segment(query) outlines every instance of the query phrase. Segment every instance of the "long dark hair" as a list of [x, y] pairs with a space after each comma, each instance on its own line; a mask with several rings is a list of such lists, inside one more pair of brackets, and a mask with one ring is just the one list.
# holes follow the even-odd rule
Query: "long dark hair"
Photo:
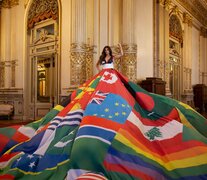
[[112, 56], [112, 51], [110, 47], [111, 46], [105, 46], [103, 49], [102, 53], [99, 59], [99, 63], [100, 65], [102, 61], [105, 60], [106, 55], [105, 51], [106, 47], [109, 51], [109, 53], [112, 58], [113, 54]]

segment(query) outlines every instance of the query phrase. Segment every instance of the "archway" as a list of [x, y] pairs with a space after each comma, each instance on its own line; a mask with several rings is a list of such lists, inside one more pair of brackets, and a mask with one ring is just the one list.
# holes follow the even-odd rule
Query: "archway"
[[47, 114], [54, 105], [58, 103], [59, 99], [59, 73], [58, 69], [60, 63], [59, 48], [59, 38], [60, 34], [59, 25], [59, 5], [57, 0], [47, 0], [45, 1], [33, 0], [30, 5], [27, 11], [27, 30], [26, 53], [26, 75], [25, 79], [27, 84], [26, 87], [27, 99], [26, 104], [28, 105], [27, 110], [28, 110], [27, 115], [30, 118], [35, 120], [40, 118]]

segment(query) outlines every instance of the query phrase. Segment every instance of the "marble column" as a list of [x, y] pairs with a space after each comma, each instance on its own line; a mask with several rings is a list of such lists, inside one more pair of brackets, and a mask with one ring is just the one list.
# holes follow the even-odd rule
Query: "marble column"
[[199, 52], [200, 54], [199, 59], [200, 57], [199, 61], [200, 59], [199, 63], [200, 61], [199, 65], [200, 63], [199, 70], [200, 77], [199, 79], [200, 83], [205, 84], [207, 84], [207, 67], [206, 69], [207, 63], [206, 64], [207, 56], [206, 50], [207, 46], [207, 30], [203, 27], [201, 27], [200, 34], [200, 49], [199, 47], [200, 52]]
[[[188, 62], [189, 74], [188, 83], [189, 81], [188, 85], [188, 88], [190, 93], [193, 91], [192, 86], [192, 46], [193, 48], [192, 44], [192, 40], [189, 41], [189, 46], [188, 46], [190, 51], [189, 54]], [[189, 39], [192, 39], [192, 19], [193, 18], [189, 17], [188, 23]]]
[[156, 69], [156, 71], [155, 76], [163, 79], [164, 80], [164, 48], [164, 40], [163, 36], [164, 32], [164, 1], [162, 1], [160, 0], [156, 5], [157, 12], [157, 16], [156, 21], [158, 25], [157, 30], [158, 37], [157, 38], [157, 58], [155, 63]]
[[203, 75], [204, 71], [204, 48], [203, 50], [204, 43], [204, 39], [205, 41], [204, 36], [204, 28], [201, 28], [200, 33], [200, 44], [199, 48], [200, 46], [199, 51], [199, 81], [200, 83], [204, 83], [204, 79]]
[[188, 16], [184, 14], [183, 20], [184, 26], [184, 31], [183, 46], [183, 71], [184, 69], [183, 74], [183, 86], [184, 94], [187, 90], [188, 86], [188, 57], [189, 53], [188, 50], [189, 52], [188, 45], [189, 45], [188, 42], [189, 41], [188, 36], [189, 38], [188, 31]]
[[164, 80], [166, 83], [166, 88], [165, 92], [166, 96], [171, 96], [171, 92], [169, 86], [169, 82], [170, 84], [169, 79], [170, 81], [169, 76], [170, 72], [169, 55], [169, 12], [171, 1], [172, 0], [165, 0], [164, 5], [164, 29], [163, 36], [164, 34], [163, 40], [164, 38], [163, 47], [164, 47], [163, 54], [164, 60], [163, 58], [164, 62]]
[[204, 35], [205, 39], [205, 47], [204, 45], [205, 51], [204, 50], [205, 54], [205, 67], [204, 65], [205, 71], [205, 83], [207, 86], [207, 50], [206, 52], [207, 46], [207, 29], [205, 29], [205, 37]]
[[169, 86], [169, 9], [171, 2], [170, 0], [159, 0], [157, 3], [157, 14], [158, 28], [157, 26], [159, 38], [156, 40], [158, 41], [157, 44], [158, 48], [157, 49], [157, 59], [155, 63], [155, 66], [157, 66], [155, 76], [159, 77], [160, 78], [166, 82], [166, 88], [165, 92], [166, 96], [172, 97], [171, 96], [171, 94]]
[[127, 76], [130, 80], [135, 82], [137, 78], [136, 71], [137, 73], [137, 46], [134, 42], [135, 38], [134, 33], [134, 27], [135, 21], [134, 23], [135, 11], [135, 0], [123, 0], [123, 23], [122, 21], [123, 27], [122, 26], [123, 33], [122, 37], [123, 43], [123, 47], [124, 55], [121, 62], [121, 70], [123, 74]]
[[87, 1], [85, 0], [72, 0], [72, 30], [71, 37], [72, 41], [71, 46], [71, 58], [70, 56], [71, 64], [71, 68], [70, 66], [71, 72], [71, 85], [76, 86], [77, 86], [83, 83], [93, 75], [92, 72], [93, 64], [92, 59], [93, 61], [93, 48], [90, 44], [90, 38], [89, 41], [86, 33], [87, 27], [86, 25], [87, 19], [92, 17], [87, 17], [86, 6], [87, 8]]
[[[0, 88], [3, 87], [4, 87], [4, 67], [3, 69], [4, 63], [2, 61], [2, 52], [0, 49]], [[1, 11], [1, 6], [0, 8], [0, 47], [2, 47], [1, 42], [2, 37], [1, 36], [2, 32], [1, 34], [1, 20], [2, 16]]]
[[193, 99], [192, 80], [192, 40], [191, 42], [192, 36], [192, 19], [189, 14], [185, 13], [184, 12], [183, 17], [184, 30], [183, 47], [183, 85], [182, 90], [183, 88], [182, 99], [183, 97], [182, 101], [190, 105], [194, 104], [193, 103]]
[[10, 87], [10, 68], [8, 62], [10, 61], [11, 57], [11, 28], [10, 13], [10, 9], [6, 8], [3, 8], [1, 11], [1, 74], [2, 72], [1, 77], [2, 82], [1, 83], [1, 87], [8, 88]]

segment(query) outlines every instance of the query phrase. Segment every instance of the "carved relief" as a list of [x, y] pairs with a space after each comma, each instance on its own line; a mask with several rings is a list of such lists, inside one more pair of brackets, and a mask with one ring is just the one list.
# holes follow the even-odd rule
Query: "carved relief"
[[207, 24], [207, 11], [206, 6], [204, 6], [201, 0], [175, 0], [179, 3], [191, 13], [189, 14], [191, 14], [200, 22], [204, 25], [206, 26]]
[[12, 60], [11, 63], [11, 87], [15, 87], [15, 76], [16, 78], [15, 74], [16, 70], [17, 63], [16, 65], [16, 60]]
[[55, 39], [55, 35], [50, 33], [49, 33], [47, 29], [44, 29], [47, 27], [43, 27], [37, 30], [37, 34], [38, 38], [34, 40], [34, 44], [43, 43], [45, 43], [49, 41], [54, 41]]
[[182, 28], [180, 22], [180, 21], [177, 16], [173, 14], [172, 16], [171, 14], [169, 21], [170, 21], [169, 24], [169, 30], [170, 36], [172, 36], [178, 39], [181, 44], [183, 41], [183, 36], [182, 38], [183, 33], [182, 32]]
[[157, 4], [158, 3], [162, 6], [164, 6], [165, 0], [157, 0]]
[[5, 62], [0, 62], [0, 88], [3, 87], [4, 87], [5, 79]]
[[167, 10], [171, 9], [170, 8], [171, 2], [171, 0], [165, 0], [164, 4], [164, 8]]
[[[114, 68], [119, 71], [121, 71], [121, 58], [117, 59], [116, 60], [115, 62], [114, 60]], [[121, 49], [117, 46], [111, 46], [111, 48], [113, 52], [114, 55], [117, 55], [121, 53], [120, 50]]]
[[183, 17], [183, 14], [182, 13], [177, 5], [173, 5], [170, 10], [169, 16], [172, 16], [174, 14], [175, 15], [180, 19], [184, 18]]
[[28, 27], [31, 28], [33, 27], [35, 23], [39, 22], [46, 19], [53, 18], [54, 20], [58, 18], [58, 4], [57, 0], [34, 0], [30, 8], [28, 16]]
[[1, 7], [4, 8], [10, 8], [19, 4], [19, 0], [2, 0], [2, 2], [0, 2]]
[[187, 13], [183, 13], [183, 23], [186, 23], [190, 26], [192, 26], [192, 17]]
[[9, 84], [11, 87], [15, 87], [15, 66], [17, 66], [16, 62], [18, 61], [16, 60], [12, 60], [8, 61], [4, 61], [0, 62], [0, 87], [4, 87], [5, 85], [5, 72], [6, 68], [8, 68], [10, 73], [11, 73], [11, 80]]
[[122, 47], [123, 47], [124, 55], [122, 58], [121, 63], [121, 72], [131, 80], [131, 81], [136, 82], [137, 78], [136, 71], [137, 73], [137, 60], [136, 62], [137, 56], [137, 45], [135, 44], [123, 44]]
[[158, 73], [158, 77], [162, 78], [164, 81], [164, 62], [160, 60], [157, 61]]
[[81, 43], [72, 43], [71, 46], [71, 59], [70, 57], [71, 63], [71, 85], [77, 86], [84, 83], [85, 81], [93, 76], [93, 55], [93, 51], [94, 47], [87, 44]]

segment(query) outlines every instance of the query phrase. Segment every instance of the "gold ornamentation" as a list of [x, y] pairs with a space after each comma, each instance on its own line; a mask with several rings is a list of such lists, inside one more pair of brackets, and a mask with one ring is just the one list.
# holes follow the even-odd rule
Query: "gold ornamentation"
[[1, 3], [1, 7], [4, 8], [13, 8], [11, 7], [15, 6], [19, 4], [19, 0], [3, 0]]
[[157, 61], [158, 73], [158, 77], [164, 79], [162, 80], [166, 79], [164, 77], [164, 68], [165, 70], [163, 61], [159, 60]]
[[164, 6], [165, 2], [165, 0], [157, 0], [157, 3], [161, 5], [162, 6]]
[[24, 5], [25, 9], [27, 7], [29, 0], [25, 0]]
[[81, 43], [72, 43], [71, 46], [71, 85], [76, 86], [77, 86], [84, 83], [87, 80], [93, 76], [93, 51], [94, 47], [87, 44]]
[[187, 13], [183, 13], [183, 23], [186, 23], [190, 26], [192, 26], [192, 17]]
[[169, 30], [170, 36], [172, 36], [178, 39], [181, 44], [183, 41], [182, 33], [182, 29], [181, 24], [179, 18], [175, 15], [174, 14], [170, 16], [169, 23]]
[[[164, 64], [165, 74], [164, 72], [165, 76], [164, 79], [166, 82], [166, 89], [169, 89], [169, 72], [170, 74], [169, 62], [165, 61]], [[176, 74], [176, 73], [175, 72], [175, 74]]]
[[[117, 59], [116, 60], [115, 62], [114, 60], [114, 68], [119, 71], [121, 71], [121, 58]], [[118, 46], [111, 46], [111, 48], [113, 52], [114, 55], [118, 55], [122, 52], [120, 52], [120, 47]]]
[[122, 46], [124, 53], [124, 57], [123, 55], [121, 62], [120, 60], [121, 64], [121, 72], [131, 80], [131, 81], [136, 82], [137, 78], [136, 71], [137, 73], [137, 45], [135, 44], [123, 44]]
[[172, 14], [176, 14], [174, 15], [180, 16], [180, 14], [181, 14], [179, 9], [178, 6], [174, 5], [176, 6], [174, 6], [171, 8], [170, 17], [171, 15]]
[[15, 66], [17, 66], [16, 61], [17, 60], [12, 60], [11, 63], [11, 87], [15, 87], [15, 76], [16, 78], [15, 74], [16, 68]]
[[206, 29], [203, 27], [201, 27], [200, 32], [200, 36], [207, 37], [207, 29]]
[[5, 62], [0, 62], [0, 88], [4, 87], [5, 79]]
[[200, 22], [205, 26], [207, 26], [207, 11], [206, 6], [203, 6], [202, 2], [198, 0], [175, 0], [180, 4], [191, 14]]
[[5, 81], [5, 68], [9, 68], [11, 73], [11, 82], [10, 80], [11, 84], [10, 82], [11, 87], [15, 87], [15, 66], [17, 66], [16, 62], [18, 61], [16, 60], [11, 60], [7, 61], [4, 61], [0, 62], [0, 87], [4, 87], [5, 83], [4, 85]]
[[33, 2], [30, 8], [28, 16], [28, 27], [31, 28], [33, 27], [35, 23], [39, 22], [46, 19], [53, 18], [55, 21], [58, 17], [58, 4], [57, 0], [33, 0]]
[[170, 8], [171, 2], [171, 0], [165, 0], [164, 4], [164, 8], [167, 10], [171, 9]]

